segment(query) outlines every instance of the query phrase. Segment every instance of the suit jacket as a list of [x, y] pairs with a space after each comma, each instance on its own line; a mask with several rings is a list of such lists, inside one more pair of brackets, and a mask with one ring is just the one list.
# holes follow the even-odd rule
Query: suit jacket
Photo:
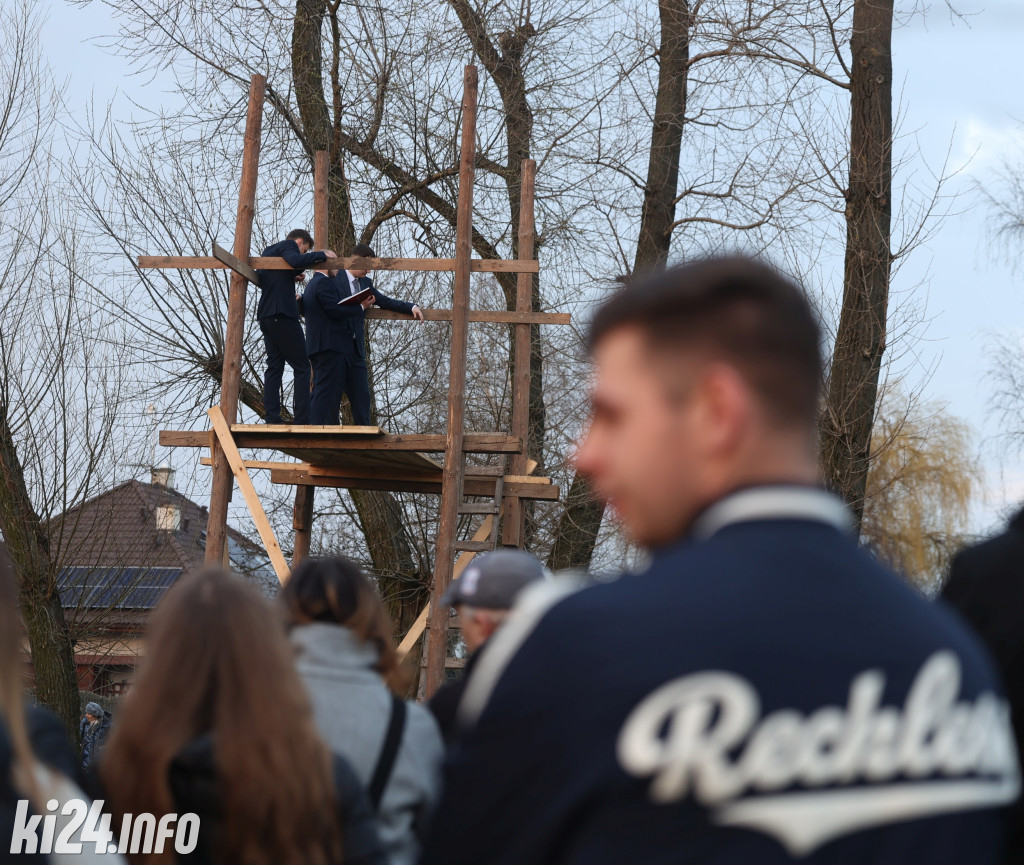
[[[963, 551], [954, 558], [949, 578], [942, 591], [942, 598], [958, 609], [986, 643], [1000, 669], [1006, 686], [1019, 753], [1024, 755], [1024, 611], [1020, 604], [1024, 591], [1024, 510], [1013, 517], [1004, 533]], [[1018, 799], [1011, 816], [1012, 824], [1004, 863], [1024, 863], [1024, 802]]]
[[302, 254], [295, 240], [284, 240], [267, 247], [261, 254], [265, 257], [283, 257], [295, 270], [257, 270], [260, 277], [260, 295], [257, 313], [258, 320], [279, 314], [296, 320], [300, 317], [295, 295], [295, 277], [309, 267], [326, 259], [326, 254], [323, 250]]
[[[361, 358], [365, 357], [364, 329], [365, 311], [360, 304], [338, 305], [341, 300], [351, 295], [349, 275], [346, 271], [341, 271], [333, 280], [318, 273], [309, 283], [303, 295], [303, 304], [305, 309], [307, 354], [311, 355], [320, 351], [331, 350]], [[374, 289], [375, 305], [383, 309], [410, 314], [414, 304], [390, 298]], [[361, 290], [373, 287], [373, 281], [368, 276], [358, 280]]]

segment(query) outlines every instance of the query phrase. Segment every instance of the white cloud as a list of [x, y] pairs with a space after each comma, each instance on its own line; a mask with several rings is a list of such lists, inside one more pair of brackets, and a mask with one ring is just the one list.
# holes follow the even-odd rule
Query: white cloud
[[997, 169], [1006, 161], [1024, 157], [1024, 124], [1010, 119], [1001, 124], [991, 122], [975, 115], [969, 115], [961, 125], [957, 132], [960, 153], [963, 160], [971, 160], [970, 168], [975, 172]]

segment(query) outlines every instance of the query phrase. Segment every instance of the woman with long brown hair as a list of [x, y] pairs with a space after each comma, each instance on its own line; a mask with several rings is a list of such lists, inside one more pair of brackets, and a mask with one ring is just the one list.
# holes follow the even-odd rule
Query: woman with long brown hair
[[[385, 862], [364, 792], [345, 761], [334, 758], [318, 736], [280, 616], [256, 590], [239, 578], [214, 568], [180, 579], [166, 594], [148, 624], [146, 657], [131, 693], [127, 696], [101, 760], [99, 774], [116, 822], [124, 813], [196, 813], [200, 819], [199, 844], [186, 862], [257, 865], [381, 865]], [[158, 862], [160, 857], [136, 856], [132, 862]]]
[[375, 588], [357, 566], [343, 559], [307, 559], [293, 572], [280, 595], [291, 626], [290, 635], [298, 651], [297, 667], [311, 695], [315, 721], [330, 748], [350, 761], [358, 777], [366, 785], [377, 814], [380, 837], [392, 865], [409, 865], [416, 861], [428, 814], [437, 796], [443, 743], [434, 718], [421, 706], [403, 701], [389, 691], [388, 683], [400, 686], [402, 677], [392, 638], [392, 624]]

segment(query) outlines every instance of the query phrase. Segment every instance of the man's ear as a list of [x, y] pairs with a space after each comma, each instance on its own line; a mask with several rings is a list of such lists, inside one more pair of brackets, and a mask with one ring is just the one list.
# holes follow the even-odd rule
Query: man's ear
[[699, 419], [706, 434], [709, 447], [714, 452], [729, 452], [737, 447], [743, 432], [749, 422], [752, 409], [752, 396], [748, 383], [735, 368], [727, 364], [717, 362], [708, 364], [702, 374], [695, 394], [697, 411], [701, 413]]

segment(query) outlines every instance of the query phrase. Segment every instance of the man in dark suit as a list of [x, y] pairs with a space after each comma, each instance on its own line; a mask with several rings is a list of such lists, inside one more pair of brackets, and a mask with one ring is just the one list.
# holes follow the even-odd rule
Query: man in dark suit
[[[414, 319], [422, 321], [423, 315], [418, 305], [390, 298], [375, 290], [360, 303], [340, 305], [342, 299], [374, 286], [366, 270], [345, 270], [332, 278], [320, 271], [311, 281], [304, 292], [303, 301], [307, 325], [306, 348], [313, 370], [313, 389], [310, 414], [312, 424], [336, 424], [343, 393], [349, 396], [355, 425], [370, 425], [370, 395], [365, 357], [364, 328], [365, 312], [373, 304], [385, 309], [411, 315]], [[358, 244], [352, 252], [356, 256], [372, 258], [376, 255], [368, 245]]]
[[[942, 591], [943, 599], [954, 605], [987, 645], [1000, 669], [1006, 688], [1019, 753], [1024, 754], [1024, 612], [1020, 603], [1024, 593], [1024, 510], [1020, 510], [1011, 520], [1003, 533], [959, 553], [953, 560], [949, 578]], [[1018, 800], [1011, 813], [1011, 823], [1004, 863], [1024, 864], [1024, 802]]]
[[304, 335], [299, 320], [296, 287], [305, 269], [335, 255], [330, 250], [310, 252], [314, 241], [305, 229], [297, 229], [290, 232], [285, 239], [266, 248], [261, 255], [265, 257], [283, 257], [294, 270], [259, 270], [261, 292], [258, 306], [257, 317], [267, 351], [267, 367], [264, 380], [264, 403], [267, 424], [281, 424], [281, 390], [284, 367], [287, 362], [294, 374], [293, 415], [295, 424], [310, 424], [310, 367], [306, 352]]

